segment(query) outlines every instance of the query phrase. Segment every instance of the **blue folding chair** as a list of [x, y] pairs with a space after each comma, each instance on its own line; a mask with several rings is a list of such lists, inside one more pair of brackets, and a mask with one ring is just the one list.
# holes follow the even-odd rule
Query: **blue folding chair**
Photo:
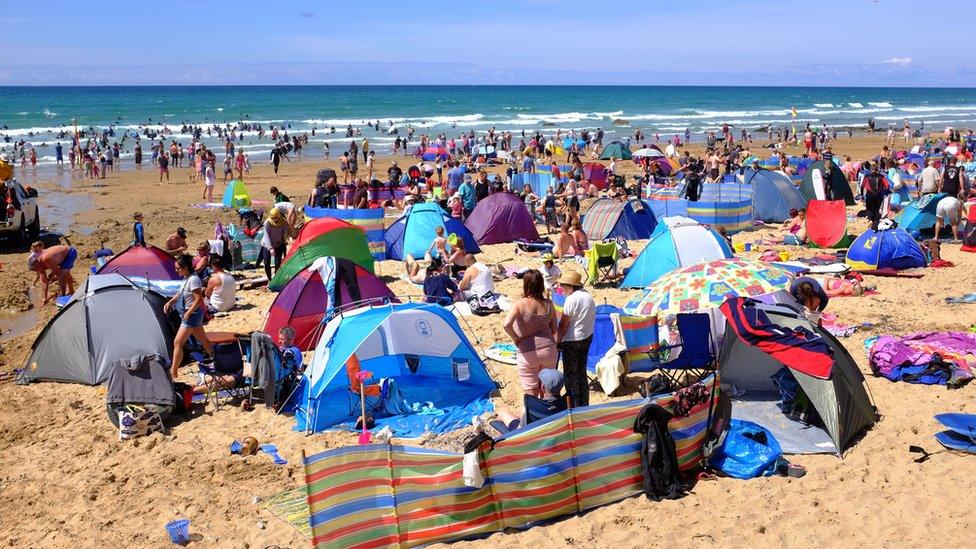
[[674, 384], [678, 386], [678, 376], [682, 372], [696, 376], [696, 382], [715, 370], [716, 366], [716, 354], [712, 344], [710, 316], [706, 313], [680, 313], [675, 316], [681, 343], [660, 348], [657, 352], [668, 351], [680, 351], [675, 359], [670, 361], [656, 364], [656, 368]]

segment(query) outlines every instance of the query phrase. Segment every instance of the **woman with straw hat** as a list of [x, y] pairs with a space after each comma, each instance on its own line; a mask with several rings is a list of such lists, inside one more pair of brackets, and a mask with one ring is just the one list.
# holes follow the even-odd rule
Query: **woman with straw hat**
[[567, 390], [572, 397], [574, 406], [588, 406], [589, 393], [586, 366], [589, 348], [592, 342], [595, 320], [595, 304], [591, 295], [583, 289], [583, 276], [575, 270], [567, 270], [558, 278], [558, 283], [566, 297], [563, 306], [562, 314], [557, 327], [556, 339], [563, 358], [563, 369]]

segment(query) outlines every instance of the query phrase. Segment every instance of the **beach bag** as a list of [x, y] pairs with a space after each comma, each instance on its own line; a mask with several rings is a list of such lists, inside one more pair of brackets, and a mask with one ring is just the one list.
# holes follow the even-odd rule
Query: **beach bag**
[[163, 425], [161, 415], [156, 411], [147, 409], [132, 405], [127, 405], [118, 411], [119, 419], [119, 432], [120, 440], [125, 440], [139, 436], [145, 436], [155, 432], [159, 432], [163, 431]]
[[473, 314], [480, 316], [485, 316], [496, 313], [500, 313], [501, 311], [495, 296], [492, 292], [487, 292], [481, 296], [473, 296], [467, 299], [467, 302], [470, 307]]
[[771, 432], [759, 425], [752, 422], [732, 418], [723, 442], [710, 457], [709, 464], [712, 468], [732, 478], [747, 479], [763, 476], [770, 476], [776, 473], [778, 464], [783, 458], [781, 447]]

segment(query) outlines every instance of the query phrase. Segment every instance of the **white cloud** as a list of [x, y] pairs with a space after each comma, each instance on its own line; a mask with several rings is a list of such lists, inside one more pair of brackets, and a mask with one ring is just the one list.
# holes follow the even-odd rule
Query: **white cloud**
[[912, 57], [893, 57], [882, 61], [883, 64], [896, 65], [905, 68], [909, 67], [912, 63], [913, 60]]

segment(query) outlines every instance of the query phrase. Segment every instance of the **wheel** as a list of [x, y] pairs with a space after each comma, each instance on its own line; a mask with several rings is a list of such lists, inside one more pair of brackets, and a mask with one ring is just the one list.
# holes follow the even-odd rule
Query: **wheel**
[[31, 240], [37, 240], [39, 236], [41, 227], [39, 217], [39, 212], [37, 212], [34, 219], [31, 224], [27, 228]]
[[17, 239], [20, 244], [25, 245], [29, 244], [30, 240], [24, 218], [22, 215], [21, 222], [19, 228], [17, 232]]

